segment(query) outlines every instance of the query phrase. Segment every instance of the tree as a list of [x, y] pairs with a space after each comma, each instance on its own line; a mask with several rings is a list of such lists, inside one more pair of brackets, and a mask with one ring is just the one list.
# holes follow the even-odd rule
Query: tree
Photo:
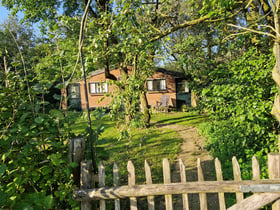
[[[183, 3], [193, 6], [196, 4], [199, 12], [194, 18], [181, 14], [185, 11], [176, 11], [179, 7], [178, 1], [157, 1], [152, 2], [146, 1], [116, 1], [112, 3], [108, 1], [97, 1], [89, 4], [90, 24], [87, 30], [86, 39], [90, 43], [94, 43], [94, 46], [88, 45], [92, 48], [87, 50], [94, 52], [93, 60], [98, 60], [99, 66], [105, 66], [105, 74], [107, 78], [116, 81], [116, 78], [109, 72], [110, 63], [117, 63], [123, 72], [122, 88], [128, 87], [125, 80], [128, 78], [127, 67], [135, 61], [149, 57], [153, 57], [158, 49], [159, 40], [161, 40], [168, 35], [180, 29], [190, 27], [205, 22], [209, 22], [218, 21], [222, 13], [211, 15], [208, 10], [212, 5], [206, 1], [206, 7], [202, 6], [203, 4], [198, 5], [193, 1], [187, 1]], [[61, 2], [51, 1], [47, 3], [43, 1], [36, 6], [36, 1], [27, 1], [29, 2], [14, 1], [13, 3], [4, 1], [2, 3], [15, 11], [25, 9], [26, 18], [32, 21], [43, 20], [47, 18], [50, 20], [55, 20], [57, 12], [55, 9], [61, 7]], [[79, 7], [75, 10], [73, 10], [74, 3], [70, 1], [64, 1], [63, 4], [65, 15], [73, 16], [80, 13], [82, 9], [89, 1], [80, 2]], [[121, 91], [125, 97], [124, 101], [126, 105], [126, 121], [129, 123], [132, 117], [130, 113], [132, 100], [130, 96]], [[144, 102], [141, 107], [147, 115], [147, 107]], [[142, 102], [146, 101], [142, 90]], [[144, 55], [143, 52], [150, 52], [150, 55]], [[232, 14], [225, 10], [227, 16]], [[146, 122], [149, 123], [149, 116], [147, 116]], [[55, 8], [50, 11], [50, 7]], [[141, 89], [144, 90], [143, 83]], [[138, 64], [138, 70], [140, 69]]]

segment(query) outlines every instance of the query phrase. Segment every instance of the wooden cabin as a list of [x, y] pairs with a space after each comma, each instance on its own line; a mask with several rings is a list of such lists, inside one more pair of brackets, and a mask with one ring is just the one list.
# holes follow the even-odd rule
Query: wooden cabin
[[[147, 99], [149, 107], [153, 107], [157, 106], [157, 103], [160, 102], [163, 95], [168, 95], [168, 107], [179, 108], [184, 104], [191, 106], [191, 95], [187, 79], [184, 74], [177, 72], [168, 70], [161, 68], [157, 68], [152, 76], [148, 78], [146, 83], [147, 93]], [[116, 85], [110, 85], [109, 80], [105, 78], [104, 70], [98, 70], [93, 72], [88, 76], [86, 88], [87, 86], [89, 105], [90, 109], [94, 109], [98, 107], [106, 107], [111, 103], [113, 94], [106, 94], [109, 93], [114, 93], [116, 89]], [[69, 85], [66, 91], [62, 91], [62, 92], [67, 100], [65, 100], [62, 106], [65, 109], [70, 106], [75, 109], [81, 110], [86, 108], [85, 97], [84, 84], [84, 80], [79, 80]], [[120, 78], [121, 76], [120, 70], [118, 68], [110, 70], [110, 71], [116, 78]], [[107, 96], [105, 95], [110, 95], [112, 96]]]

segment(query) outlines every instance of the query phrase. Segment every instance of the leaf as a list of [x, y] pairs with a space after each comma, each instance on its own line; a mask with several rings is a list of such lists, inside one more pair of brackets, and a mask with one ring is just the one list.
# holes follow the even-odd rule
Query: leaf
[[20, 118], [20, 122], [26, 121], [24, 120], [31, 114], [28, 112], [24, 113]]
[[1, 164], [0, 169], [0, 177], [3, 176], [7, 169], [7, 166], [5, 164]]
[[59, 100], [61, 99], [61, 95], [55, 94], [53, 96], [54, 99]]
[[6, 193], [1, 190], [0, 191], [0, 206], [1, 206], [5, 205], [7, 201], [7, 197]]
[[54, 109], [53, 108], [50, 112], [51, 116], [52, 116], [61, 120], [62, 119], [64, 119], [64, 117], [63, 113], [58, 110]]
[[40, 124], [44, 121], [44, 117], [43, 119], [40, 115], [39, 117], [35, 118], [35, 122], [38, 124]]
[[57, 153], [59, 154], [52, 154], [48, 157], [50, 158], [52, 163], [56, 166], [59, 166], [63, 161], [62, 162], [62, 158], [61, 154]]
[[76, 162], [72, 162], [68, 165], [72, 168], [75, 168], [79, 166], [80, 165]]

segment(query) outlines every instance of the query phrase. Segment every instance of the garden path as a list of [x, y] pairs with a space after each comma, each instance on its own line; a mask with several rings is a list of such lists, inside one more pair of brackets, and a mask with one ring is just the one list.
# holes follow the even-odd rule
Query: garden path
[[[178, 162], [181, 158], [184, 163], [186, 168], [186, 173], [187, 181], [197, 181], [197, 159], [200, 158], [204, 175], [204, 180], [215, 180], [215, 171], [214, 167], [213, 158], [205, 148], [205, 138], [198, 133], [198, 129], [193, 126], [186, 126], [175, 124], [162, 124], [158, 125], [161, 129], [170, 129], [175, 130], [183, 141], [181, 145], [181, 149], [177, 157], [177, 160], [175, 164], [172, 168], [172, 182], [180, 182], [179, 166]], [[218, 204], [218, 200], [217, 195], [211, 194], [207, 195], [208, 209], [214, 210], [219, 209]], [[190, 209], [193, 210], [199, 209], [199, 199], [198, 195], [194, 194], [190, 194], [189, 197]], [[182, 205], [180, 196], [177, 196], [178, 202], [176, 202], [174, 208], [177, 209], [182, 209]]]

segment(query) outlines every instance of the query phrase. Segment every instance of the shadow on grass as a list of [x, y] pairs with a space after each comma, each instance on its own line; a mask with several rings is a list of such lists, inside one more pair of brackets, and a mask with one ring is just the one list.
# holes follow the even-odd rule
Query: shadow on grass
[[206, 120], [207, 118], [206, 116], [202, 115], [194, 114], [182, 116], [172, 115], [168, 115], [168, 113], [165, 117], [164, 115], [161, 117], [159, 117], [163, 119], [155, 120], [154, 120], [153, 124], [152, 122], [152, 126], [160, 126], [176, 124], [185, 125], [195, 125], [200, 123]]

